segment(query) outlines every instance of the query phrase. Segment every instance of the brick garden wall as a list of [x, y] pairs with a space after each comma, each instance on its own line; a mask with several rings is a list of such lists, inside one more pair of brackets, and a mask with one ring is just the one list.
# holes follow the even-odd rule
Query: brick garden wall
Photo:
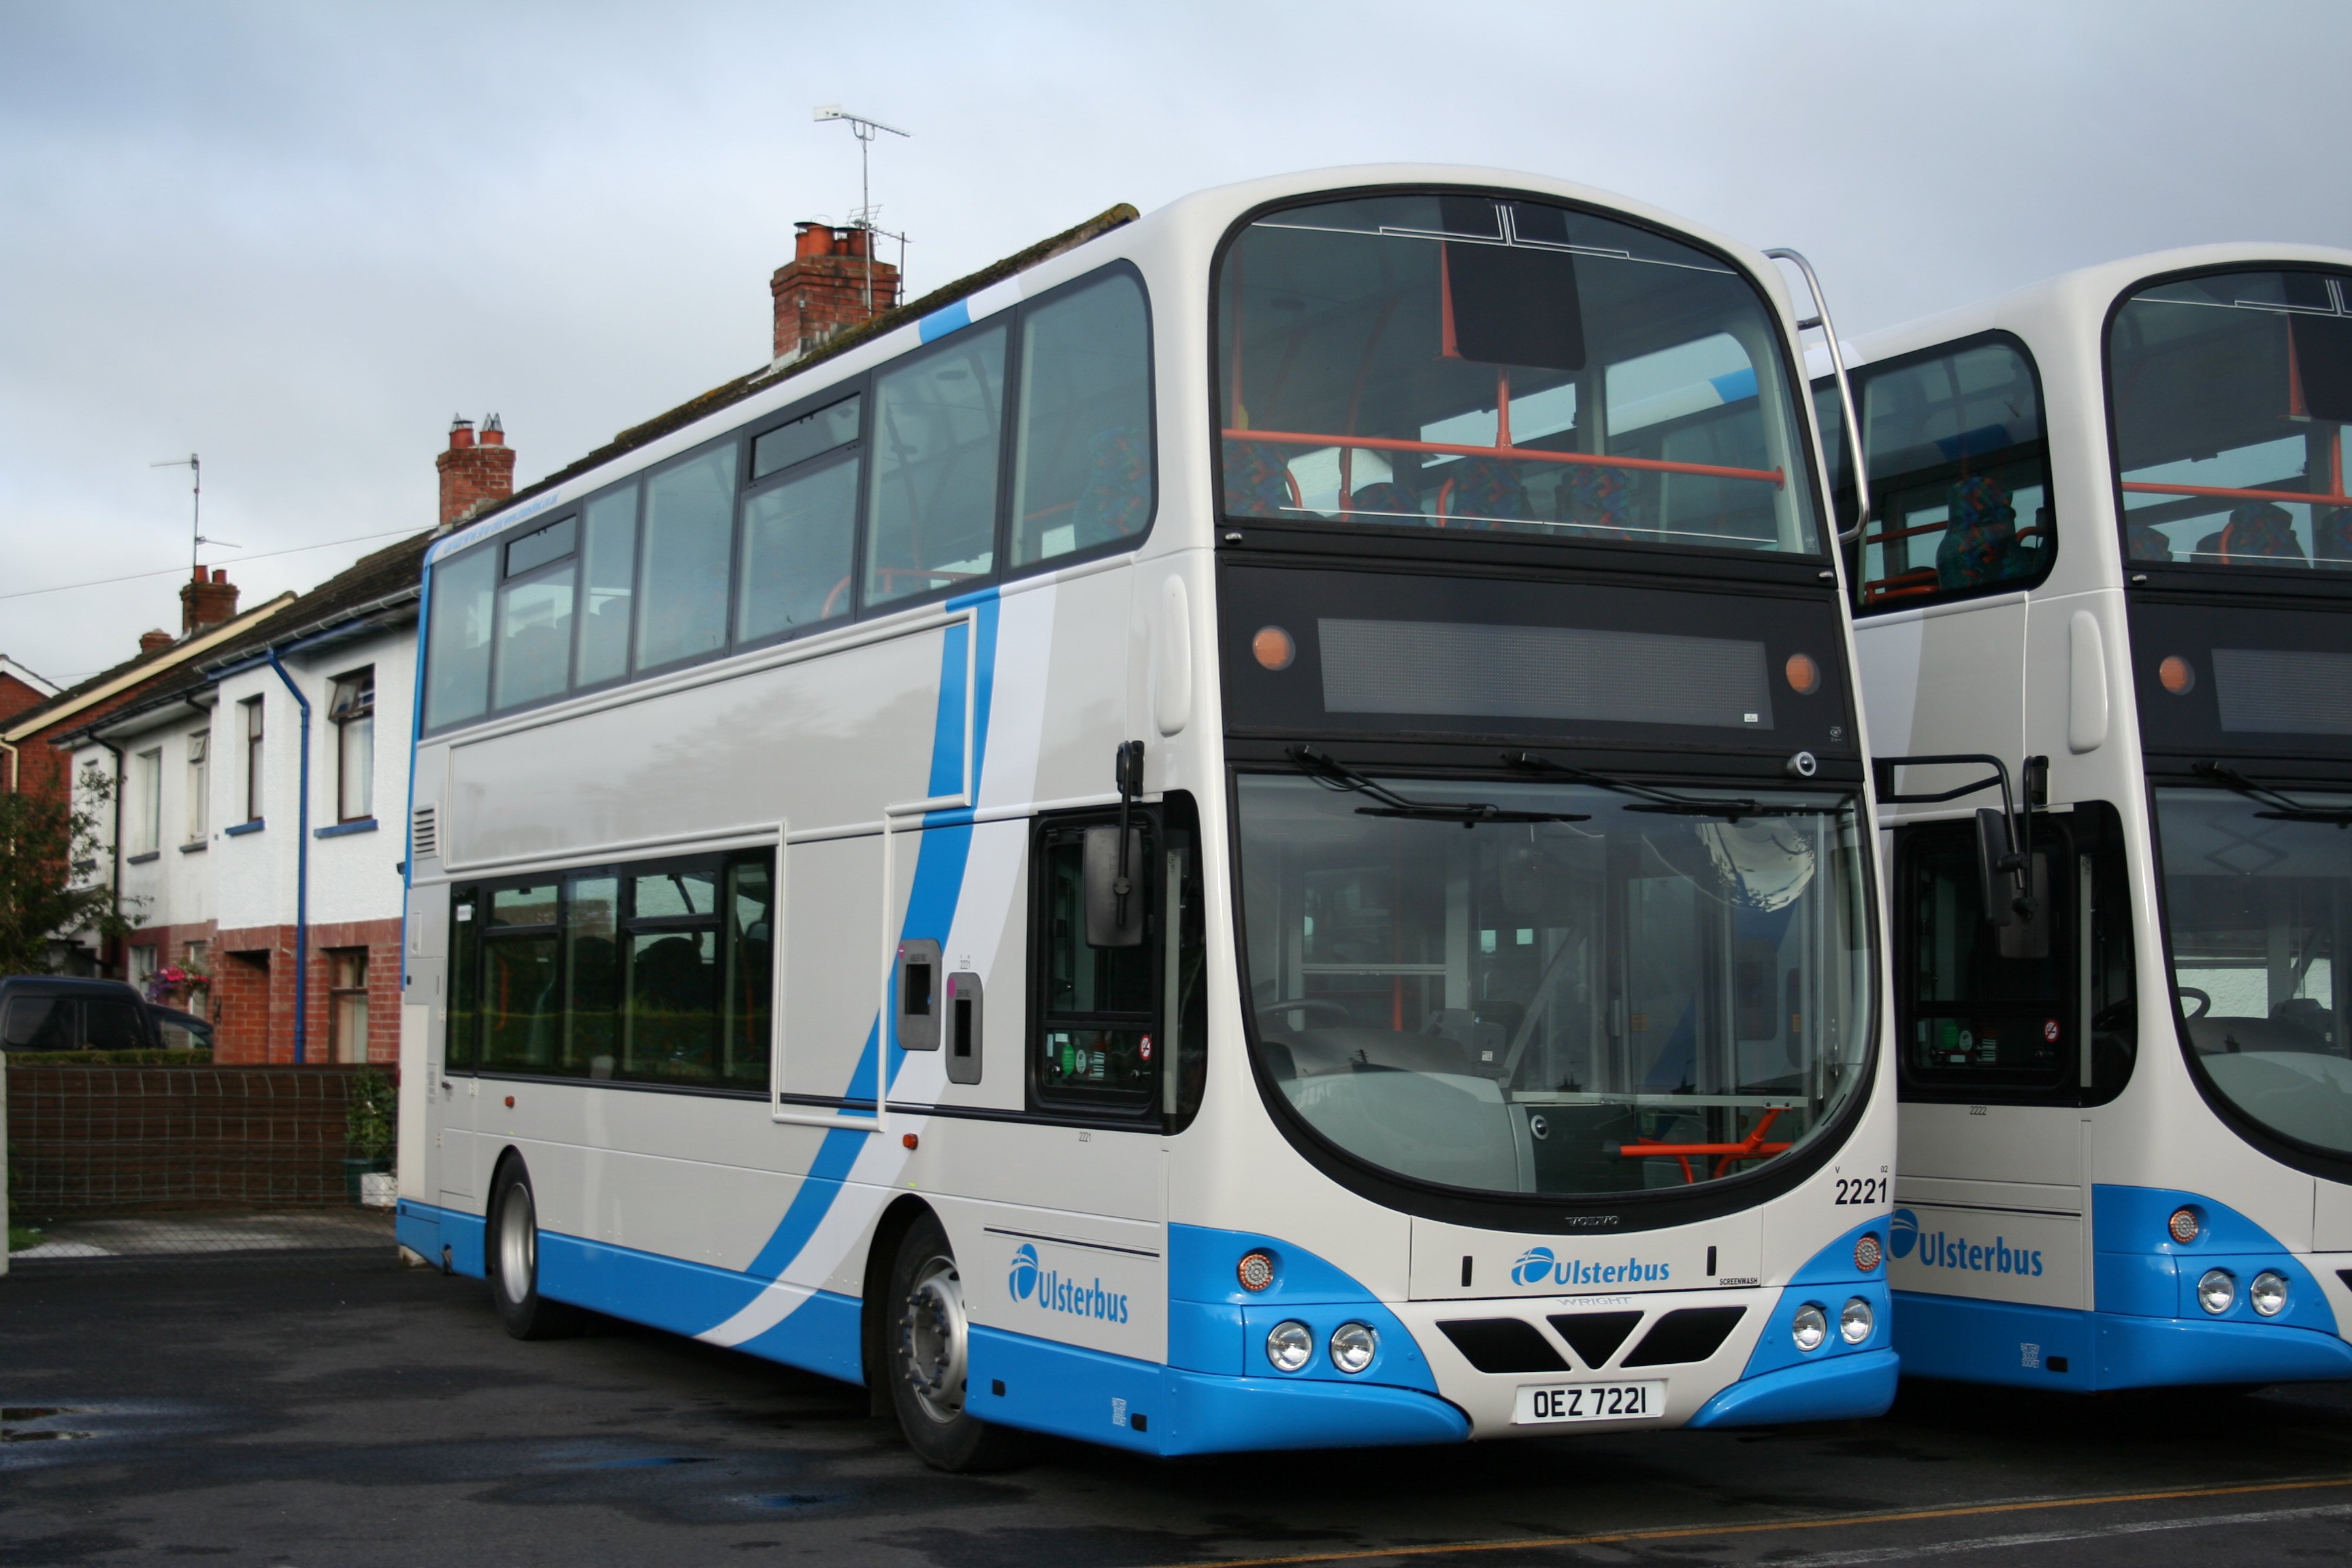
[[36, 1063], [18, 1058], [7, 1063], [8, 1168], [11, 1216], [18, 1224], [156, 1209], [238, 1209], [342, 1206], [349, 1203], [347, 1112], [353, 1082], [376, 1068], [322, 1067], [136, 1067]]

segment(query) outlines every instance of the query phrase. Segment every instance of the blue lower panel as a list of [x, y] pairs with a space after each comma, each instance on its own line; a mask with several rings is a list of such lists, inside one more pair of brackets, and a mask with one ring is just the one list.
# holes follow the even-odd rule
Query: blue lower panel
[[1895, 1342], [1906, 1373], [1928, 1377], [2089, 1392], [2100, 1386], [2092, 1313], [1902, 1290], [1895, 1295], [1894, 1308]]
[[439, 1213], [439, 1242], [454, 1272], [478, 1279], [487, 1278], [486, 1222], [485, 1217], [443, 1208]]
[[1894, 1400], [1902, 1363], [1895, 1351], [1883, 1349], [1842, 1354], [1818, 1363], [1792, 1365], [1737, 1382], [1712, 1397], [1686, 1425], [1692, 1428], [1871, 1418], [1885, 1413]]
[[1896, 1341], [1906, 1373], [1979, 1383], [2090, 1391], [2200, 1384], [2248, 1384], [2352, 1379], [2352, 1345], [2335, 1334], [2287, 1325], [2071, 1310], [1903, 1291], [1895, 1304]]
[[440, 1249], [443, 1244], [438, 1209], [402, 1200], [395, 1207], [395, 1241], [437, 1267], [440, 1261]]
[[2191, 1384], [2251, 1384], [2352, 1379], [2352, 1345], [2338, 1336], [2294, 1327], [2152, 1319], [2097, 1313], [2099, 1387], [2116, 1388]]
[[[759, 1295], [766, 1282], [733, 1271], [543, 1231], [539, 1247], [540, 1289], [550, 1298], [686, 1335], [698, 1334], [732, 1316]], [[862, 1383], [858, 1301], [822, 1290], [808, 1299], [780, 1323], [736, 1347], [768, 1359], [856, 1383]]]
[[1456, 1407], [1434, 1395], [1389, 1385], [1204, 1374], [1081, 1349], [983, 1327], [973, 1328], [969, 1385], [970, 1408], [983, 1418], [1013, 1426], [1168, 1456], [1275, 1449], [1452, 1443], [1467, 1438], [1469, 1421]]

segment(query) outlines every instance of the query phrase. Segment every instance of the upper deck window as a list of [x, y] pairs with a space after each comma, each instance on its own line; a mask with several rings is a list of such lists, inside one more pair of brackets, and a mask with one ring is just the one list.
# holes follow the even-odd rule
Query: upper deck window
[[2218, 273], [2165, 283], [2134, 292], [2117, 310], [2108, 331], [2108, 368], [2126, 556], [2130, 563], [2277, 571], [2352, 570], [2352, 503], [2344, 490], [2344, 426], [2352, 420], [2352, 279], [2316, 270]]
[[1415, 528], [1450, 528], [1655, 544], [1812, 553], [1821, 547], [1779, 332], [1757, 288], [1725, 260], [1643, 228], [1538, 202], [1467, 194], [1384, 196], [1294, 208], [1265, 215], [1241, 232], [1221, 262], [1216, 344], [1225, 514], [1234, 517]]
[[[1854, 575], [1861, 614], [2025, 588], [2045, 578], [2056, 553], [2045, 425], [2035, 369], [2022, 344], [2000, 336], [1943, 348], [1856, 373], [1855, 380], [1874, 509], [1860, 541], [1860, 563]], [[1843, 506], [1851, 506], [1851, 488], [1834, 386], [1824, 384], [1817, 395]]]

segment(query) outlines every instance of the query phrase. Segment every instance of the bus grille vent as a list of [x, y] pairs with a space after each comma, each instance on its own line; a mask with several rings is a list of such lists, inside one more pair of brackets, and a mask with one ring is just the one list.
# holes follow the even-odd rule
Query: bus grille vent
[[1550, 1372], [1565, 1370], [1568, 1365], [1534, 1325], [1518, 1319], [1487, 1319], [1442, 1321], [1437, 1326], [1477, 1371], [1487, 1373]]
[[438, 856], [436, 807], [430, 805], [415, 808], [413, 814], [412, 833], [412, 856], [416, 858], [435, 858]]
[[1688, 1308], [1664, 1314], [1622, 1365], [1631, 1367], [1695, 1363], [1706, 1360], [1717, 1351], [1744, 1315], [1745, 1307]]
[[1639, 1323], [1643, 1314], [1637, 1310], [1553, 1315], [1548, 1321], [1588, 1367], [1598, 1369], [1605, 1365]]

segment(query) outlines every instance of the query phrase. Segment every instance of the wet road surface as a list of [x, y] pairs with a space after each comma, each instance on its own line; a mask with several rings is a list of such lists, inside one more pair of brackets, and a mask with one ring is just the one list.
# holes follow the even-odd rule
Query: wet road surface
[[1261, 1455], [1161, 1463], [1055, 1442], [1009, 1475], [947, 1478], [922, 1468], [857, 1390], [669, 1336], [601, 1321], [581, 1339], [525, 1344], [500, 1332], [479, 1282], [402, 1268], [381, 1250], [31, 1261], [0, 1282], [0, 1565], [204, 1560], [257, 1564], [657, 1564], [800, 1562], [1025, 1568], [1244, 1563], [1769, 1564], [1780, 1568], [1887, 1563], [2127, 1564], [2352, 1562], [2352, 1389], [2333, 1386], [2079, 1399], [1917, 1384], [1884, 1420], [1769, 1430], [1551, 1439], [1439, 1449]]

